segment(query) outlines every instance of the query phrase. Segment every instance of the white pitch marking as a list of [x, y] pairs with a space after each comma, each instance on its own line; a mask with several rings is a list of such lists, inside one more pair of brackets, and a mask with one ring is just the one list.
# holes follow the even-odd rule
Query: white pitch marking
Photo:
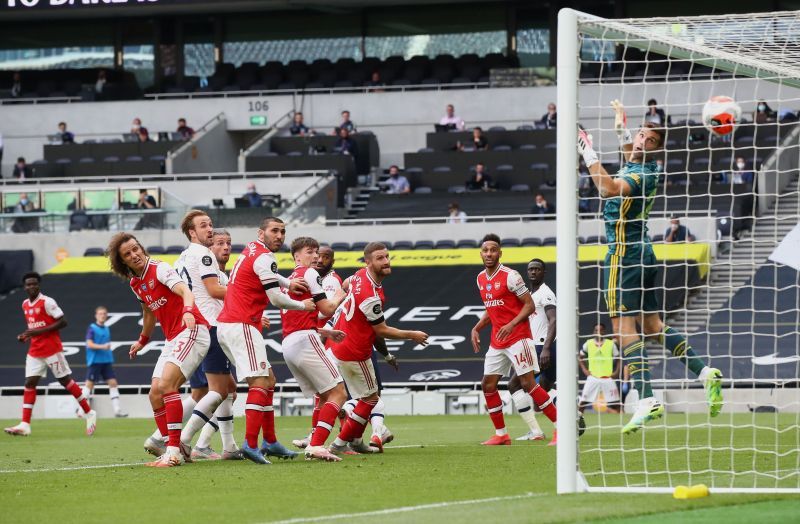
[[68, 471], [90, 470], [95, 469], [103, 469], [119, 467], [141, 466], [146, 463], [138, 462], [140, 463], [115, 464], [99, 465], [79, 466], [56, 468], [29, 469], [15, 470], [0, 470], [0, 474], [29, 473], [47, 472]]
[[295, 524], [356, 518], [387, 515], [391, 514], [411, 512], [422, 510], [443, 508], [456, 506], [497, 502], [515, 500], [535, 497], [546, 495], [542, 493], [529, 493], [510, 496], [495, 497], [480, 499], [467, 500], [432, 503], [414, 506], [407, 506], [356, 513], [338, 514], [314, 517], [305, 517], [276, 521], [272, 521], [268, 524]]

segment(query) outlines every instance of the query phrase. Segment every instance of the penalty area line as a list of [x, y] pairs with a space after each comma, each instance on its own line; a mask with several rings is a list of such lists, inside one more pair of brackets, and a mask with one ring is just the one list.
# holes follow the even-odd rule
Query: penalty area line
[[54, 468], [29, 469], [11, 470], [0, 470], [0, 474], [31, 473], [43, 473], [63, 471], [76, 471], [83, 470], [104, 469], [122, 467], [142, 466], [146, 463], [140, 462], [135, 463], [124, 463], [100, 465], [77, 466]]
[[411, 506], [407, 506], [355, 513], [349, 513], [337, 514], [313, 517], [302, 517], [276, 521], [271, 521], [267, 524], [296, 524], [367, 517], [411, 512], [432, 509], [446, 508], [450, 507], [477, 504], [517, 500], [530, 498], [547, 495], [543, 493], [533, 493], [530, 492], [522, 494], [509, 496], [502, 496], [479, 499], [452, 501], [433, 503]]

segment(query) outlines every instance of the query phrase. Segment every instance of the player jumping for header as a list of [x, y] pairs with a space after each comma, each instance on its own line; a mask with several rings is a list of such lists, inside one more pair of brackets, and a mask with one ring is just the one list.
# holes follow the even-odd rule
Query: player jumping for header
[[593, 149], [589, 136], [583, 131], [579, 131], [577, 147], [601, 196], [605, 201], [603, 214], [609, 247], [604, 266], [604, 290], [607, 309], [632, 379], [641, 399], [632, 419], [621, 429], [624, 434], [634, 432], [648, 422], [661, 417], [665, 411], [663, 405], [654, 397], [650, 382], [650, 371], [644, 344], [644, 338], [656, 340], [682, 361], [703, 382], [711, 416], [717, 416], [722, 409], [721, 372], [717, 369], [709, 367], [697, 356], [685, 338], [673, 328], [666, 326], [660, 318], [656, 290], [657, 261], [648, 234], [647, 221], [658, 188], [659, 178], [655, 160], [665, 141], [665, 130], [647, 122], [633, 136], [626, 127], [626, 118], [623, 105], [617, 100], [611, 103], [615, 111], [615, 129], [619, 138], [625, 164], [617, 176], [611, 176], [606, 172]]

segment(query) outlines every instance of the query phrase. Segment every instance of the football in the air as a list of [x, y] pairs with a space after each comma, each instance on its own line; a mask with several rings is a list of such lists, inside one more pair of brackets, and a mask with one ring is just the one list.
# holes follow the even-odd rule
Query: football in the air
[[741, 118], [741, 108], [732, 97], [725, 96], [713, 96], [704, 104], [702, 115], [702, 121], [705, 127], [712, 133], [719, 136], [729, 135], [734, 130]]

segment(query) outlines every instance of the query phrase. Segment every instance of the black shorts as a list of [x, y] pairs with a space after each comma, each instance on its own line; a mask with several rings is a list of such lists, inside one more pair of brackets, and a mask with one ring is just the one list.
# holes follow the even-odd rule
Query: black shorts
[[[541, 370], [540, 375], [546, 377], [554, 385], [556, 381], [556, 358], [557, 354], [555, 340], [550, 347], [550, 365], [545, 369]], [[537, 345], [535, 346], [540, 369], [541, 369], [541, 353], [544, 347], [543, 345]]]
[[229, 374], [231, 370], [231, 364], [218, 341], [216, 327], [211, 327], [209, 331], [210, 335], [210, 344], [208, 352], [201, 365], [202, 370], [206, 373], [225, 374]]
[[116, 378], [112, 363], [104, 363], [102, 364], [93, 364], [87, 367], [87, 381], [91, 381], [96, 383], [103, 381], [107, 382], [108, 380]]

